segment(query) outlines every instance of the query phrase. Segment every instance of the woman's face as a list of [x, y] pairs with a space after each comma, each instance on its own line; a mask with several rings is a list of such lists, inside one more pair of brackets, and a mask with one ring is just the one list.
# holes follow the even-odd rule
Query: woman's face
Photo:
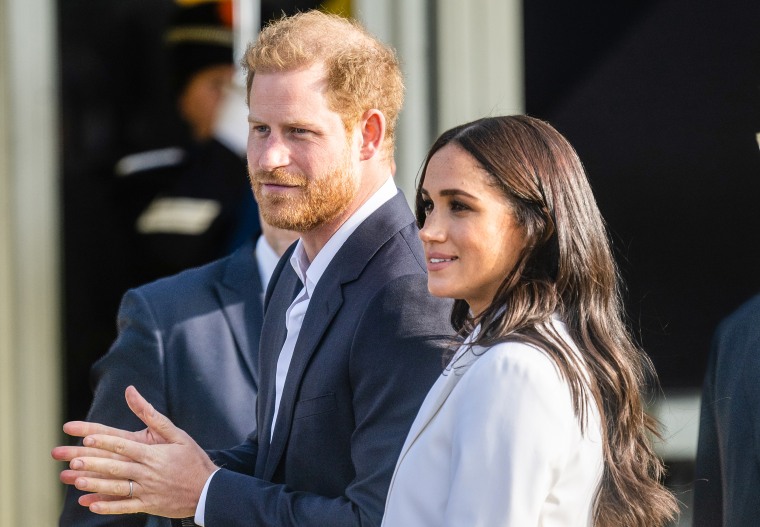
[[428, 271], [428, 287], [433, 296], [463, 299], [468, 303], [474, 315], [479, 315], [489, 306], [503, 280], [515, 265], [525, 242], [523, 230], [518, 225], [511, 205], [500, 191], [489, 184], [491, 176], [480, 166], [474, 158], [457, 144], [449, 143], [433, 155], [425, 173], [422, 192], [426, 213], [425, 223], [419, 234], [424, 246]]

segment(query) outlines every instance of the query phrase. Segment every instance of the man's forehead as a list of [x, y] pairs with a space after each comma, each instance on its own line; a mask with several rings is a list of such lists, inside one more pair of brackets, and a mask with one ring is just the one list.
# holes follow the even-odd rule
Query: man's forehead
[[266, 112], [271, 110], [298, 112], [302, 110], [313, 111], [323, 108], [329, 108], [327, 97], [327, 83], [322, 74], [317, 70], [305, 70], [301, 69], [258, 74], [254, 77], [249, 96], [249, 109], [252, 116], [260, 112]]
[[257, 70], [253, 73], [252, 88], [255, 84], [259, 84], [263, 81], [276, 82], [280, 81], [285, 83], [296, 82], [303, 84], [308, 84], [311, 88], [324, 89], [327, 83], [325, 64], [321, 63], [313, 63], [285, 69], [271, 69]]

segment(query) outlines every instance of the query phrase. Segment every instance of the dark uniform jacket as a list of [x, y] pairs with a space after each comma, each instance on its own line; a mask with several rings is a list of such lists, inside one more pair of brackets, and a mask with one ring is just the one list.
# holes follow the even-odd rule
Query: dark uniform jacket
[[171, 147], [127, 156], [117, 163], [116, 168], [119, 223], [125, 245], [123, 253], [128, 260], [126, 286], [132, 287], [224, 257], [259, 231], [257, 207], [253, 198], [244, 160], [217, 141], [211, 140], [188, 148]]

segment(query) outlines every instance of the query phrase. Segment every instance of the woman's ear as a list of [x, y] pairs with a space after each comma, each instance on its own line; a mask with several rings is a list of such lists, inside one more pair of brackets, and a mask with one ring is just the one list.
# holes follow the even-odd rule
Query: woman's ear
[[362, 138], [362, 142], [360, 152], [360, 160], [364, 161], [369, 159], [381, 152], [385, 141], [386, 123], [384, 115], [379, 109], [370, 109], [363, 114], [360, 123], [360, 129]]

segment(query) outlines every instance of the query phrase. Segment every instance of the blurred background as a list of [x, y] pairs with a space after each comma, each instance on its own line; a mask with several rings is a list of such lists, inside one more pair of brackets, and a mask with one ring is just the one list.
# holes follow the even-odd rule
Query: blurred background
[[[685, 505], [681, 525], [690, 525], [689, 507], [699, 410], [699, 392], [713, 330], [720, 319], [760, 289], [760, 219], [755, 202], [760, 198], [760, 33], [760, 4], [755, 0], [636, 0], [564, 0], [419, 0], [265, 1], [239, 0], [235, 12], [248, 14], [234, 26], [240, 39], [252, 37], [261, 23], [281, 14], [315, 7], [356, 17], [400, 53], [409, 90], [399, 129], [397, 182], [410, 198], [424, 153], [440, 130], [487, 114], [526, 113], [549, 121], [568, 137], [585, 164], [612, 237], [626, 286], [626, 302], [634, 332], [657, 366], [664, 392], [653, 394], [651, 407], [667, 427], [661, 451], [670, 468], [669, 482]], [[107, 350], [115, 335], [115, 314], [130, 265], [117, 229], [117, 212], [123, 201], [115, 166], [130, 153], [165, 149], [182, 135], [166, 65], [165, 30], [175, 6], [171, 0], [0, 0], [0, 431], [0, 526], [55, 524], [63, 492], [48, 450], [61, 441], [60, 423], [84, 417], [90, 402], [89, 365]]]

